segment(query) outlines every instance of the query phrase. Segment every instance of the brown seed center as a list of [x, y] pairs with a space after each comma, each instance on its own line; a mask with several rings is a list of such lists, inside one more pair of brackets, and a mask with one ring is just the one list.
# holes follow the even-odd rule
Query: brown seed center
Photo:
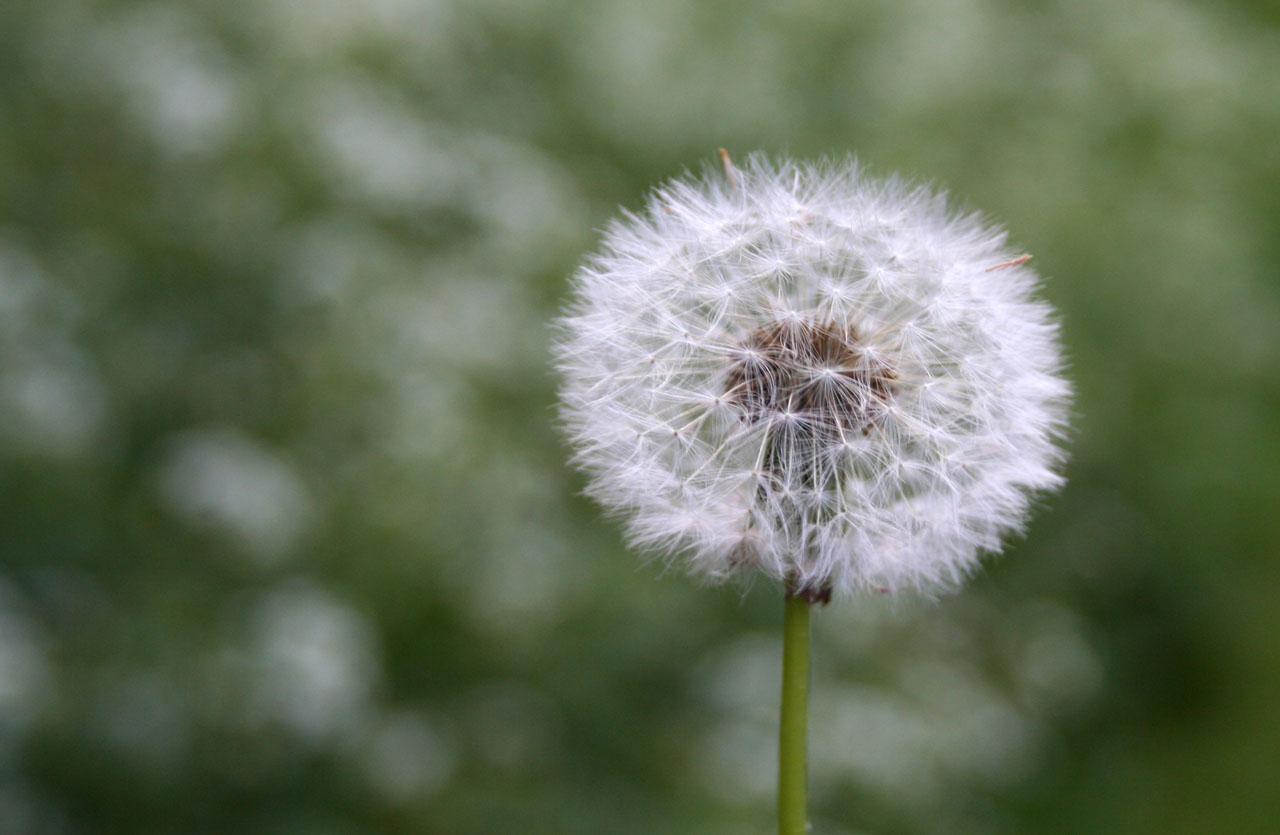
[[864, 349], [854, 329], [827, 322], [813, 322], [786, 318], [757, 329], [742, 344], [726, 381], [726, 395], [744, 411], [744, 418], [754, 423], [762, 420], [804, 427], [812, 441], [840, 440], [855, 432], [865, 434], [890, 397], [895, 377], [890, 367]]

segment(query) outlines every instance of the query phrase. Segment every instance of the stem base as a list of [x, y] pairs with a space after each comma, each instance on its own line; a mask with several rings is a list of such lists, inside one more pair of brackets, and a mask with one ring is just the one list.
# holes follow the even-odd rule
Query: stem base
[[810, 641], [810, 602], [803, 596], [788, 595], [785, 602], [783, 652], [783, 668], [779, 741], [778, 786], [778, 835], [804, 835], [807, 831], [807, 723]]

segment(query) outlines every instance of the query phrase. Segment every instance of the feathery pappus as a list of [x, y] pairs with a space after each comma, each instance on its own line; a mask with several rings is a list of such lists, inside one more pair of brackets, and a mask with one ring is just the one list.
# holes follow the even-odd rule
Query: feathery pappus
[[808, 164], [751, 155], [738, 167], [723, 153], [724, 169], [674, 179], [651, 192], [644, 208], [609, 224], [599, 249], [578, 269], [556, 347], [563, 418], [592, 497], [622, 519], [633, 546], [676, 556], [693, 574], [717, 580], [757, 571], [786, 583], [789, 593], [816, 600], [857, 592], [914, 589], [931, 595], [955, 587], [974, 570], [982, 554], [1000, 551], [1003, 538], [1022, 529], [1034, 496], [1061, 486], [1062, 444], [1070, 395], [1054, 313], [1036, 294], [1039, 279], [1024, 257], [1006, 247], [1005, 233], [974, 214], [955, 213], [938, 192], [897, 179], [871, 179], [853, 159]]

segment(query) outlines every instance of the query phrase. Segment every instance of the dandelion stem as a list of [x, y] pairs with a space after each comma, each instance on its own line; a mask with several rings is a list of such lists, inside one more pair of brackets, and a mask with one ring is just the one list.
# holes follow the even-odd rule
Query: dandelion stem
[[783, 650], [783, 667], [779, 745], [778, 784], [778, 835], [804, 835], [807, 831], [807, 723], [810, 641], [810, 604], [802, 595], [788, 593], [785, 604]]

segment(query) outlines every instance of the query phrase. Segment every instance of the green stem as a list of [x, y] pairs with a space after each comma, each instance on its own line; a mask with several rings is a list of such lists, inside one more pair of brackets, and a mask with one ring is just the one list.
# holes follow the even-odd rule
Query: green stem
[[788, 594], [785, 603], [783, 654], [783, 671], [779, 744], [778, 791], [778, 835], [804, 835], [807, 831], [807, 715], [809, 680], [810, 604], [801, 596]]

